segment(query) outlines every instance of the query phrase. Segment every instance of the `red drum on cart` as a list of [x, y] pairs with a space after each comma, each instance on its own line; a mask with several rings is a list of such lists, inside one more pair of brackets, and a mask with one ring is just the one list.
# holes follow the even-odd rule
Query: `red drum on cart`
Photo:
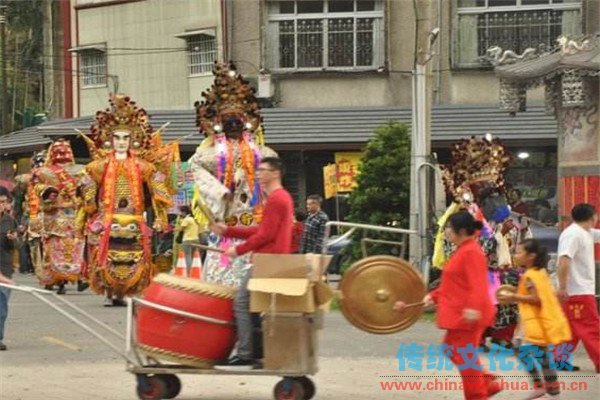
[[165, 274], [159, 274], [144, 292], [143, 299], [156, 304], [193, 314], [202, 318], [201, 320], [177, 315], [137, 303], [136, 317], [137, 349], [146, 355], [158, 359], [201, 368], [209, 368], [216, 363], [227, 358], [232, 350], [236, 339], [233, 323], [234, 319], [233, 302], [236, 293], [233, 288]]

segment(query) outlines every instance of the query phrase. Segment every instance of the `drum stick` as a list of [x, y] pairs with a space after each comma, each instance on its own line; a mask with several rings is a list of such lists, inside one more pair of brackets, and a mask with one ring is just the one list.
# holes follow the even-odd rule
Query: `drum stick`
[[226, 252], [222, 249], [216, 248], [217, 247], [212, 247], [200, 244], [190, 244], [191, 246], [206, 250], [216, 252], [223, 253]]
[[414, 303], [410, 303], [405, 305], [404, 308], [408, 308], [420, 306], [424, 305], [424, 302], [418, 302]]

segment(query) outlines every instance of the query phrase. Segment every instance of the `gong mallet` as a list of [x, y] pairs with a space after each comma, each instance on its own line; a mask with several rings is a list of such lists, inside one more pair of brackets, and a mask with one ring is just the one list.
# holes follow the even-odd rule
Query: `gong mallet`
[[408, 308], [416, 307], [421, 306], [422, 306], [425, 304], [422, 300], [421, 302], [417, 302], [405, 304], [404, 305], [401, 310], [395, 310], [401, 312]]

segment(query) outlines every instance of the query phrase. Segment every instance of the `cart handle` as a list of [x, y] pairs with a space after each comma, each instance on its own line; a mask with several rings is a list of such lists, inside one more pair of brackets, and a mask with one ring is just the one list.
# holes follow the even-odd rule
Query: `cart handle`
[[13, 290], [29, 293], [37, 292], [43, 294], [53, 294], [53, 292], [51, 291], [36, 288], [27, 286], [15, 285], [3, 283], [0, 283], [0, 287], [4, 287]]
[[184, 311], [179, 310], [166, 306], [155, 303], [135, 297], [134, 297], [130, 299], [134, 303], [139, 303], [142, 305], [176, 315], [186, 317], [192, 319], [215, 324], [224, 325], [233, 325], [233, 323], [231, 322], [213, 318], [195, 314]]
[[[43, 294], [52, 294], [60, 299], [57, 295], [52, 292], [26, 286], [20, 286], [0, 283], [0, 287], [4, 287], [15, 290], [28, 293], [47, 305], [84, 330], [95, 337], [120, 356], [130, 363], [135, 364], [135, 360], [124, 353], [116, 346], [111, 342], [84, 322], [71, 315], [66, 311], [43, 296]], [[60, 300], [74, 309], [78, 309], [78, 307], [63, 299]], [[88, 313], [83, 312], [83, 315], [90, 317]], [[100, 323], [101, 326], [106, 328], [105, 324]], [[95, 318], [91, 317], [93, 321], [98, 322]], [[112, 332], [112, 328], [108, 327], [108, 330]], [[117, 333], [121, 337], [123, 336]]]
[[367, 230], [372, 230], [376, 231], [394, 233], [401, 234], [416, 235], [418, 232], [414, 230], [375, 225], [363, 224], [346, 222], [338, 221], [328, 221], [325, 226], [325, 232], [322, 249], [322, 254], [327, 254], [328, 246], [327, 241], [330, 235], [332, 226], [352, 228]]
[[125, 336], [111, 327], [106, 324], [79, 307], [53, 292], [46, 290], [27, 286], [6, 284], [0, 283], [0, 286], [3, 286], [13, 290], [19, 291], [31, 294], [37, 294], [50, 295], [57, 299], [61, 302], [96, 324], [112, 334], [116, 337], [122, 340], [125, 340]]

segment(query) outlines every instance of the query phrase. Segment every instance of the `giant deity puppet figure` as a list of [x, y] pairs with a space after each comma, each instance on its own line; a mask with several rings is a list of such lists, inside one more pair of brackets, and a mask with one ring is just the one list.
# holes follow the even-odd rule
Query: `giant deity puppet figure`
[[[235, 66], [216, 63], [213, 72], [215, 76], [214, 83], [208, 91], [202, 93], [204, 100], [195, 104], [197, 112], [197, 125], [205, 138], [189, 161], [195, 182], [196, 194], [193, 203], [194, 216], [200, 224], [206, 225], [209, 220], [220, 220], [231, 226], [251, 226], [261, 221], [263, 195], [256, 174], [256, 170], [262, 158], [276, 155], [274, 151], [263, 145], [260, 108], [254, 94], [254, 89], [237, 73]], [[206, 281], [235, 287], [239, 285], [245, 269], [249, 267], [249, 255], [231, 259], [213, 251], [208, 251], [204, 262], [204, 277]], [[211, 234], [208, 238], [209, 246], [224, 249], [236, 244], [238, 240], [221, 237]]]
[[443, 217], [438, 221], [439, 227], [434, 250], [433, 263], [435, 267], [442, 268], [454, 248], [444, 237], [443, 231], [447, 218], [453, 213], [463, 209], [468, 210], [475, 218], [483, 223], [484, 227], [479, 234], [479, 241], [488, 259], [488, 278], [489, 294], [493, 303], [497, 305], [497, 314], [494, 326], [486, 332], [484, 336], [491, 336], [494, 343], [510, 344], [518, 319], [517, 308], [512, 305], [498, 305], [495, 294], [496, 289], [502, 284], [517, 285], [520, 271], [512, 265], [512, 256], [511, 251], [522, 238], [524, 232], [510, 218], [510, 209], [507, 204], [504, 172], [512, 158], [498, 139], [492, 139], [490, 134], [483, 138], [476, 138], [464, 139], [452, 146], [452, 163], [443, 169], [443, 177], [446, 188], [453, 201]]
[[91, 287], [96, 293], [106, 295], [105, 306], [124, 306], [123, 296], [140, 293], [150, 282], [156, 271], [151, 252], [152, 228], [160, 232], [167, 227], [167, 209], [171, 204], [171, 196], [175, 189], [170, 178], [171, 162], [179, 149], [161, 145], [160, 130], [154, 131], [150, 124], [148, 114], [125, 95], [114, 95], [110, 99], [111, 108], [96, 113], [89, 138], [85, 136], [93, 160], [86, 167], [80, 186], [83, 202], [80, 214], [80, 228], [85, 232], [87, 243], [88, 276]]
[[83, 261], [84, 241], [77, 235], [76, 216], [80, 201], [76, 193], [79, 178], [84, 166], [75, 163], [74, 157], [70, 143], [64, 139], [58, 139], [49, 146], [45, 164], [33, 170], [29, 186], [30, 217], [29, 226], [29, 232], [33, 239], [37, 236], [41, 238], [42, 255], [41, 266], [36, 272], [41, 285], [49, 289], [55, 285], [59, 287], [58, 294], [64, 294], [66, 282], [78, 282], [80, 291], [84, 287], [80, 279]]
[[42, 251], [41, 235], [42, 229], [42, 223], [40, 205], [39, 199], [35, 190], [35, 177], [39, 168], [43, 167], [45, 163], [47, 151], [44, 150], [34, 153], [30, 161], [30, 172], [21, 174], [15, 177], [16, 186], [13, 192], [15, 199], [15, 215], [20, 224], [24, 226], [26, 230], [27, 243], [23, 247], [21, 254], [22, 257], [28, 257], [22, 251], [28, 252], [30, 261], [37, 276], [40, 281], [43, 274]]

